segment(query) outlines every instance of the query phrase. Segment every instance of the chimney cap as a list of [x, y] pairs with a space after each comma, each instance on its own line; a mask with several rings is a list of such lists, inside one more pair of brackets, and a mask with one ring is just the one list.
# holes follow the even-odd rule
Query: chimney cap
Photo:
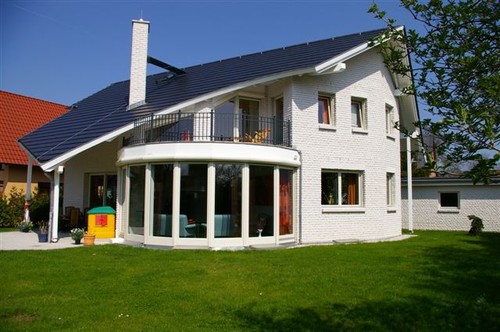
[[137, 23], [148, 24], [149, 26], [150, 22], [145, 20], [142, 18], [138, 19], [136, 19], [132, 20], [132, 24]]

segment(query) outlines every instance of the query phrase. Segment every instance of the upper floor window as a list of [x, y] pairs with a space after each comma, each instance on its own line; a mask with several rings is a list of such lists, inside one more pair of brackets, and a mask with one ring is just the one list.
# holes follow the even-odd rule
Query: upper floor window
[[346, 172], [322, 171], [321, 178], [321, 191], [322, 195], [321, 202], [322, 205], [361, 205], [362, 172]]
[[351, 101], [351, 124], [353, 128], [367, 129], [366, 112], [366, 100], [358, 98], [352, 98]]
[[392, 106], [388, 105], [386, 105], [385, 110], [385, 114], [386, 134], [389, 135], [393, 135], [394, 133], [394, 109]]
[[333, 102], [334, 98], [331, 96], [319, 95], [318, 98], [318, 124], [334, 125], [334, 115], [332, 109], [333, 111]]

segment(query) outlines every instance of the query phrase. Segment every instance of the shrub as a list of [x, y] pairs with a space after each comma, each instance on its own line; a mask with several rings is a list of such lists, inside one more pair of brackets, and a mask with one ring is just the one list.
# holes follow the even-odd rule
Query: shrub
[[[0, 197], [0, 227], [17, 227], [24, 218], [24, 214], [25, 194], [23, 190], [19, 190], [15, 187], [10, 190], [9, 196], [4, 195]], [[33, 194], [30, 210], [30, 220], [37, 224], [45, 220], [49, 220], [50, 204], [50, 198], [48, 194], [44, 193], [39, 193], [37, 189]]]
[[50, 207], [50, 196], [45, 193], [40, 193], [38, 190], [33, 193], [30, 212], [30, 219], [38, 224], [49, 219]]
[[0, 203], [0, 226], [5, 227], [16, 227], [23, 219], [23, 212], [25, 196], [23, 190], [17, 190], [17, 188], [13, 187], [10, 192], [8, 197], [4, 195], [1, 198], [2, 203]]
[[474, 215], [470, 215], [469, 214], [468, 219], [471, 220], [471, 225], [470, 229], [468, 233], [470, 235], [476, 235], [480, 233], [483, 229], [484, 228], [483, 221], [482, 219]]
[[26, 221], [22, 220], [24, 221], [19, 222], [18, 227], [21, 232], [27, 232], [31, 231], [33, 227], [33, 223], [30, 221]]

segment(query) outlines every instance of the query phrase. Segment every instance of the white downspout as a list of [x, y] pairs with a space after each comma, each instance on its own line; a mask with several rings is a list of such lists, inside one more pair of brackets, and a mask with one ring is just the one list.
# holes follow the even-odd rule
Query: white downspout
[[407, 166], [407, 189], [408, 211], [408, 230], [413, 234], [413, 207], [412, 184], [412, 168], [411, 145], [411, 140], [413, 134], [411, 136], [407, 136], [406, 139]]

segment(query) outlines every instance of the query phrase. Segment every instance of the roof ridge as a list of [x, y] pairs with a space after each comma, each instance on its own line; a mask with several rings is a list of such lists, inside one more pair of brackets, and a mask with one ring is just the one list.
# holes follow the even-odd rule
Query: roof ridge
[[[266, 53], [298, 47], [306, 45], [309, 46], [309, 45], [336, 39], [343, 38], [347, 38], [353, 36], [367, 34], [377, 31], [383, 32], [386, 28], [379, 28], [377, 29], [367, 30], [362, 32], [352, 33], [320, 39], [312, 41], [299, 43], [285, 46], [277, 47], [270, 49], [235, 56], [212, 61], [204, 63], [197, 64], [184, 67], [179, 67], [179, 69], [186, 70], [192, 69], [233, 60], [256, 55], [260, 55]], [[131, 79], [126, 79], [114, 82], [113, 82], [104, 88], [108, 88], [114, 85], [128, 83]], [[166, 74], [166, 72], [161, 72], [152, 74], [146, 76], [149, 78], [153, 78], [156, 76], [162, 76]], [[77, 104], [86, 99], [91, 97], [98, 92], [102, 91], [102, 89], [74, 103]]]
[[271, 49], [260, 51], [244, 54], [222, 59], [211, 61], [210, 62], [193, 65], [186, 67], [184, 67], [181, 69], [188, 70], [192, 68], [200, 67], [232, 60], [239, 59], [250, 56], [259, 55], [266, 53], [288, 49], [313, 44], [341, 38], [346, 38], [357, 35], [369, 34], [376, 31], [380, 31], [381, 32], [385, 30], [385, 28], [378, 28], [380, 29], [375, 29], [354, 33], [344, 35], [334, 36], [327, 38], [320, 39], [312, 41], [299, 43], [285, 46], [277, 47]]
[[25, 99], [36, 100], [41, 102], [46, 103], [52, 104], [65, 107], [67, 108], [69, 106], [67, 105], [51, 101], [49, 101], [34, 97], [32, 97], [11, 92], [4, 90], [0, 90], [0, 93], [4, 93], [21, 98]]

